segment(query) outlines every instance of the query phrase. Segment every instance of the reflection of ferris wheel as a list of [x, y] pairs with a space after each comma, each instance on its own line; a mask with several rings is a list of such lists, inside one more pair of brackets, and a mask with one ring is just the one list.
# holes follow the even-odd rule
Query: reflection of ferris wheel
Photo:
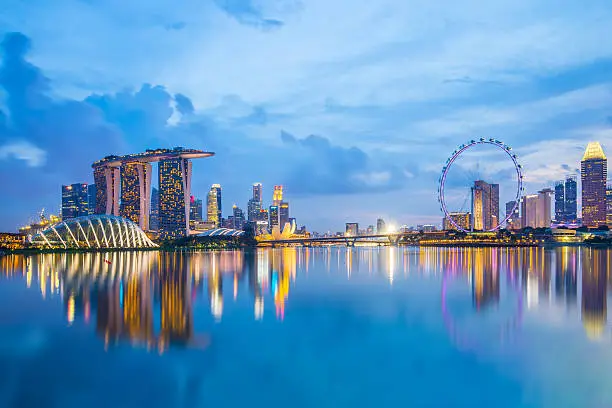
[[[440, 177], [438, 191], [441, 208], [447, 220], [459, 231], [468, 232], [468, 230], [460, 225], [451, 215], [448, 210], [445, 198], [445, 185], [448, 173], [453, 164], [464, 152], [473, 147], [479, 145], [492, 145], [502, 150], [512, 160], [517, 176], [517, 183], [515, 200], [515, 204], [511, 211], [507, 211], [503, 220], [488, 231], [496, 231], [507, 222], [518, 208], [521, 197], [524, 190], [523, 181], [522, 166], [518, 163], [518, 159], [517, 155], [513, 153], [511, 147], [498, 140], [481, 138], [477, 140], [472, 140], [467, 143], [462, 145], [456, 150], [452, 154], [447, 160]], [[473, 229], [474, 225], [474, 209], [472, 208], [471, 228]]]

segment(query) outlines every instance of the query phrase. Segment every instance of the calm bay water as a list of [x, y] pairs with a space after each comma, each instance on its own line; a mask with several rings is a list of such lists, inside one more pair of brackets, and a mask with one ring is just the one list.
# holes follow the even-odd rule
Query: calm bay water
[[396, 407], [612, 407], [612, 336], [607, 320], [608, 286], [612, 285], [612, 252], [585, 248], [529, 249], [336, 248], [180, 253], [135, 252], [96, 254], [13, 255], [0, 258], [0, 407]]

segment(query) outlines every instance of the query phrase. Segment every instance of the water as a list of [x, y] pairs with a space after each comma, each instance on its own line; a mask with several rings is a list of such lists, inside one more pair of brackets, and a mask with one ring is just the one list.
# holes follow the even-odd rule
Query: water
[[611, 282], [612, 252], [585, 248], [534, 249], [338, 248], [284, 249], [252, 251], [177, 253], [137, 252], [98, 254], [11, 255], [0, 259], [0, 407], [381, 407], [612, 407], [612, 354], [610, 329], [607, 323], [607, 290]]

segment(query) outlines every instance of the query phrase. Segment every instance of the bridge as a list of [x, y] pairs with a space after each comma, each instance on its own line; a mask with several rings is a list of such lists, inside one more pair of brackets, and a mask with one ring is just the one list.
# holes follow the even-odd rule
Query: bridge
[[375, 244], [380, 246], [385, 245], [412, 244], [418, 243], [419, 237], [418, 233], [410, 232], [412, 233], [397, 233], [369, 235], [351, 236], [312, 237], [293, 238], [274, 240], [264, 240], [258, 241], [258, 246], [289, 246], [294, 245], [311, 247], [309, 246], [340, 245], [344, 244], [348, 247], [354, 247], [357, 242]]

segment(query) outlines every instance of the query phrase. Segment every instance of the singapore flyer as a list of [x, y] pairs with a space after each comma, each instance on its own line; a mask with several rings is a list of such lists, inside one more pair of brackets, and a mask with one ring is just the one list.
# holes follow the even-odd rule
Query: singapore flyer
[[[465, 232], [493, 232], [508, 226], [509, 221], [518, 213], [519, 204], [524, 191], [522, 167], [519, 163], [517, 155], [513, 153], [512, 148], [499, 140], [480, 138], [461, 145], [447, 159], [439, 178], [438, 198], [444, 217], [444, 229], [452, 229]], [[508, 201], [501, 201], [507, 204], [500, 209], [500, 195]]]

